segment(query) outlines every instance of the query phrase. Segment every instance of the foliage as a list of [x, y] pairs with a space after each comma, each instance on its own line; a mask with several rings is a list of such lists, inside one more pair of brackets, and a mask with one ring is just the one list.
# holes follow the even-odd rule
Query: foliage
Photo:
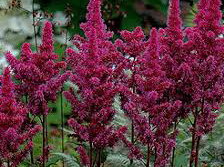
[[[134, 1], [119, 1], [115, 2], [96, 0], [90, 0], [87, 9], [86, 19], [78, 12], [81, 17], [75, 24], [81, 22], [80, 27], [84, 32], [71, 38], [72, 45], [68, 48], [68, 31], [65, 32], [65, 44], [53, 43], [53, 28], [57, 26], [47, 21], [44, 25], [42, 36], [42, 44], [38, 46], [37, 42], [34, 47], [27, 43], [23, 43], [20, 55], [16, 59], [9, 51], [5, 54], [9, 64], [0, 78], [1, 83], [0, 96], [1, 107], [0, 112], [0, 166], [16, 167], [37, 166], [85, 166], [89, 167], [114, 166], [133, 167], [138, 166], [153, 167], [178, 166], [210, 166], [219, 167], [223, 165], [223, 121], [224, 117], [221, 108], [224, 98], [223, 45], [223, 26], [221, 22], [222, 15], [220, 10], [221, 0], [200, 0], [191, 15], [195, 18], [192, 23], [188, 21], [186, 29], [180, 15], [181, 14], [179, 0], [170, 0], [168, 11], [167, 27], [159, 29], [151, 28], [149, 36], [145, 34], [142, 28], [136, 27], [141, 21], [132, 5]], [[167, 1], [150, 1], [144, 0], [145, 4], [153, 6], [164, 13], [167, 9], [166, 5]], [[71, 9], [68, 5], [65, 12], [67, 20], [65, 27], [77, 31], [71, 24], [73, 18]], [[130, 29], [121, 31], [117, 30], [111, 21], [120, 18], [120, 27]], [[19, 0], [13, 0], [10, 6], [20, 10], [21, 5]], [[87, 4], [73, 1], [68, 1], [82, 10]], [[57, 10], [62, 9], [61, 1], [57, 1], [54, 5]], [[36, 34], [37, 25], [33, 23], [35, 41], [37, 41]], [[126, 18], [122, 10], [130, 10], [129, 16]], [[40, 128], [38, 124], [42, 125], [42, 132], [34, 136]], [[51, 20], [51, 14], [45, 13], [46, 17]], [[116, 6], [117, 12], [112, 11], [113, 5]], [[34, 10], [33, 19], [38, 19]], [[114, 32], [118, 39], [114, 40]]]
[[80, 167], [80, 166], [77, 162], [77, 160], [73, 157], [69, 155], [67, 155], [63, 153], [54, 153], [51, 155], [55, 155], [55, 156], [60, 158], [60, 159], [64, 160], [67, 165], [67, 167]]

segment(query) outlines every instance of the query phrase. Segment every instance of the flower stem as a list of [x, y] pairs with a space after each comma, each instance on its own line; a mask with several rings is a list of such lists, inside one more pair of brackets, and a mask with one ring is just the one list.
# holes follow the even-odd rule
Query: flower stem
[[31, 164], [32, 166], [34, 163], [34, 156], [33, 147], [30, 152]]
[[[62, 87], [60, 95], [60, 103], [61, 107], [60, 105], [61, 117], [61, 143], [62, 153], [66, 152], [65, 151], [64, 140], [64, 115], [63, 100], [63, 87]], [[68, 32], [66, 29], [65, 38], [65, 43], [64, 47], [65, 45], [65, 49], [66, 51], [68, 40], [67, 40], [68, 38]], [[62, 60], [65, 59], [66, 53], [64, 52], [62, 56]], [[63, 167], [65, 166], [64, 161], [62, 161], [62, 165]]]
[[[137, 93], [136, 92], [135, 77], [134, 79], [136, 71], [135, 66], [136, 57], [135, 56], [133, 62], [132, 66], [132, 70], [133, 72], [132, 77], [132, 81], [133, 93]], [[131, 141], [134, 146], [135, 141], [134, 136], [135, 135], [134, 132], [135, 134], [134, 127], [134, 121], [132, 117], [131, 128]], [[133, 163], [133, 159], [130, 159], [130, 165], [134, 164]]]
[[[63, 91], [63, 88], [62, 88], [60, 96], [61, 96], [60, 99], [61, 97], [60, 101], [61, 107], [61, 143], [62, 153], [66, 152], [65, 151], [64, 144], [64, 117], [63, 102], [63, 93], [62, 95]], [[63, 164], [62, 166], [64, 167], [64, 161], [62, 162]]]
[[[195, 145], [196, 149], [195, 162], [195, 167], [198, 167], [199, 155], [200, 144], [201, 136], [197, 136], [196, 147]], [[205, 100], [203, 96], [201, 107], [201, 112], [204, 112], [204, 108]]]
[[195, 152], [196, 140], [196, 136], [197, 122], [198, 112], [199, 111], [195, 110], [194, 119], [193, 127], [192, 140], [191, 153], [190, 158], [190, 162], [189, 167], [193, 167], [193, 165], [195, 157], [195, 153], [193, 152]]
[[38, 53], [38, 48], [37, 39], [37, 35], [35, 21], [35, 15], [34, 11], [35, 13], [34, 8], [34, 0], [32, 2], [32, 15], [33, 23], [32, 23], [33, 25], [33, 29], [34, 33], [35, 43], [36, 50]]
[[201, 137], [199, 137], [201, 136], [197, 137], [196, 150], [195, 164], [195, 167], [198, 167], [198, 163], [199, 159], [198, 161], [199, 157], [199, 151], [200, 141]]
[[[150, 145], [148, 142], [147, 147], [147, 158], [146, 167], [150, 167], [150, 163], [151, 151]], [[148, 121], [150, 127], [150, 113], [148, 113]]]
[[93, 153], [93, 148], [91, 140], [89, 144], [90, 148], [89, 156], [90, 160], [90, 167], [93, 167], [93, 163], [92, 159]]
[[[134, 122], [132, 120], [131, 127], [131, 141], [133, 145], [135, 141], [134, 138]], [[130, 159], [130, 165], [134, 164], [133, 163], [133, 159]]]
[[42, 134], [43, 132], [42, 136], [43, 140], [42, 143], [43, 141], [42, 146], [42, 156], [43, 158], [42, 167], [45, 167], [45, 163], [46, 157], [45, 153], [47, 152], [45, 151], [46, 145], [46, 115], [43, 115], [43, 119], [42, 124], [43, 127]]
[[[172, 152], [171, 165], [169, 166], [174, 167], [175, 158], [175, 154], [176, 148], [175, 146], [172, 150]], [[175, 132], [177, 128], [177, 121], [175, 121], [174, 126], [173, 132]]]
[[100, 167], [101, 165], [101, 150], [99, 148], [98, 154], [98, 158], [97, 167]]
[[150, 167], [150, 161], [151, 151], [149, 143], [147, 146], [147, 158], [146, 167]]

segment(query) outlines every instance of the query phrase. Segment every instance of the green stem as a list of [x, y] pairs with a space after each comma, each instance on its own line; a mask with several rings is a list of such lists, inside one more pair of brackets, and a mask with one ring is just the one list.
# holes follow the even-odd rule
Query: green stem
[[[65, 151], [64, 140], [64, 115], [63, 100], [63, 87], [62, 87], [60, 95], [60, 103], [61, 119], [61, 143], [62, 153], [66, 152]], [[68, 40], [67, 41], [68, 36], [68, 32], [66, 29], [65, 40], [65, 49], [67, 48], [67, 44]], [[62, 60], [65, 59], [65, 54], [66, 56], [65, 51], [62, 58]], [[64, 167], [65, 165], [64, 161], [62, 161], [62, 166]]]
[[[134, 136], [134, 122], [132, 120], [131, 127], [131, 141], [133, 145], [135, 143]], [[130, 165], [134, 164], [133, 163], [133, 159], [130, 159]]]
[[42, 141], [43, 139], [42, 143], [43, 141], [42, 146], [42, 154], [43, 160], [42, 167], [45, 167], [46, 153], [45, 149], [46, 147], [46, 115], [43, 115], [43, 119], [42, 124], [43, 127], [42, 134], [43, 132], [42, 137], [43, 138]]
[[93, 147], [92, 142], [89, 143], [90, 149], [89, 157], [90, 159], [90, 167], [93, 167], [93, 158], [92, 160], [93, 156], [92, 158], [93, 154]]
[[98, 158], [97, 167], [100, 167], [101, 165], [101, 150], [99, 150], [98, 153]]
[[150, 161], [151, 151], [149, 143], [147, 146], [147, 158], [146, 167], [150, 167]]
[[[172, 150], [172, 154], [171, 163], [171, 167], [174, 167], [175, 158], [175, 154], [176, 148], [175, 146]], [[175, 121], [174, 126], [173, 132], [175, 132], [177, 128], [177, 121]]]
[[[60, 99], [61, 97], [60, 101], [61, 107], [61, 143], [62, 153], [66, 152], [65, 151], [64, 142], [64, 116], [63, 101], [63, 93], [62, 95], [63, 91], [63, 87], [60, 95], [61, 95]], [[64, 161], [61, 163], [63, 163], [63, 167], [64, 167]]]
[[36, 50], [38, 53], [38, 48], [37, 39], [37, 35], [35, 21], [35, 16], [34, 11], [35, 13], [34, 8], [34, 0], [32, 2], [32, 14], [33, 28], [35, 40], [35, 44]]

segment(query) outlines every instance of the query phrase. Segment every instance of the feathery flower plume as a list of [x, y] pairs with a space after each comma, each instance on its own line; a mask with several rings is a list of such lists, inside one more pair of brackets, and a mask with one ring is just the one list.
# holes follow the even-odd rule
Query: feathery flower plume
[[[65, 91], [64, 94], [68, 101], [71, 103], [73, 111], [73, 116], [68, 122], [73, 129], [76, 137], [81, 144], [88, 143], [90, 152], [89, 150], [88, 158], [84, 155], [85, 148], [79, 149], [78, 148], [83, 165], [90, 166], [90, 167], [94, 166], [93, 156], [93, 150], [96, 150], [97, 158], [96, 162], [98, 166], [100, 165], [102, 152], [105, 148], [113, 147], [123, 134], [120, 128], [116, 128], [110, 123], [113, 119], [115, 112], [112, 105], [113, 105], [114, 98], [118, 91], [118, 89], [113, 79], [118, 76], [120, 69], [118, 69], [118, 64], [121, 59], [121, 54], [116, 49], [115, 45], [109, 40], [112, 36], [112, 33], [108, 32], [104, 23], [101, 17], [101, 0], [90, 0], [88, 7], [88, 13], [86, 17], [87, 21], [81, 24], [81, 28], [84, 30], [85, 38], [76, 35], [72, 40], [78, 49], [78, 52], [70, 48], [67, 51], [67, 58], [68, 64], [71, 68], [73, 73], [70, 78], [71, 81], [78, 86], [77, 95], [72, 88], [68, 91]], [[87, 159], [90, 161], [87, 164]]]
[[6, 57], [13, 71], [15, 78], [19, 81], [16, 87], [17, 98], [21, 98], [25, 96], [28, 100], [27, 105], [29, 108], [29, 110], [33, 115], [42, 116], [41, 122], [43, 127], [43, 144], [42, 165], [45, 166], [45, 162], [48, 156], [48, 152], [47, 139], [46, 121], [46, 117], [50, 111], [48, 104], [49, 100], [55, 102], [57, 93], [60, 91], [63, 84], [66, 81], [70, 74], [67, 72], [63, 74], [60, 74], [60, 71], [66, 67], [66, 63], [62, 61], [63, 62], [57, 62], [58, 56], [54, 52], [53, 43], [53, 39], [52, 24], [47, 21], [44, 25], [43, 29], [42, 38], [42, 43], [39, 48], [39, 53], [33, 53], [30, 48], [30, 44], [24, 43], [21, 50], [21, 55], [20, 59], [16, 59], [10, 52], [6, 53]]
[[[56, 62], [58, 56], [53, 51], [52, 23], [46, 22], [43, 29], [42, 39], [42, 43], [39, 48], [40, 53], [33, 53], [30, 48], [30, 44], [27, 43], [23, 44], [21, 51], [21, 59], [16, 59], [10, 52], [6, 53], [6, 57], [12, 69], [15, 74], [15, 78], [21, 82], [16, 85], [16, 90], [19, 97], [26, 96], [30, 99], [29, 104], [32, 113], [38, 115], [43, 115], [43, 114], [47, 115], [48, 111], [47, 103], [50, 101], [54, 101], [57, 93], [64, 82], [68, 78], [68, 73], [60, 75], [60, 70], [66, 67], [66, 62]], [[38, 102], [33, 101], [42, 101], [42, 105]], [[44, 96], [41, 98], [41, 94]], [[38, 110], [35, 108], [39, 108]]]
[[[157, 166], [163, 166], [167, 164], [171, 153], [171, 148], [175, 146], [174, 135], [168, 135], [168, 130], [172, 125], [175, 114], [181, 104], [178, 100], [172, 103], [163, 102], [162, 98], [163, 98], [164, 91], [170, 87], [170, 83], [160, 65], [159, 50], [159, 46], [157, 34], [157, 30], [153, 28], [148, 42], [146, 41], [143, 33], [140, 28], [136, 28], [133, 32], [123, 31], [121, 34], [124, 41], [117, 40], [117, 44], [122, 50], [127, 57], [129, 64], [125, 67], [131, 71], [131, 75], [129, 75], [120, 82], [123, 86], [121, 90], [121, 100], [123, 109], [132, 122], [132, 144], [139, 142], [148, 148], [148, 153], [146, 157], [146, 166], [150, 166], [150, 157], [153, 153], [156, 157], [155, 164]], [[154, 151], [157, 147], [158, 149]]]
[[207, 0], [209, 1], [200, 0], [198, 6], [199, 11], [196, 16], [195, 23], [196, 23], [195, 27], [189, 28], [186, 31], [188, 41], [185, 45], [184, 48], [186, 55], [185, 59], [188, 66], [189, 75], [187, 83], [189, 85], [183, 90], [192, 97], [191, 104], [191, 111], [194, 117], [194, 121], [190, 130], [192, 134], [192, 145], [190, 161], [190, 167], [194, 164], [198, 167], [198, 159], [200, 144], [201, 137], [205, 134], [211, 131], [215, 123], [215, 118], [217, 117], [219, 108], [223, 100], [224, 87], [223, 82], [223, 65], [224, 61], [223, 56], [223, 39], [219, 37], [223, 32], [223, 25], [221, 25], [222, 12], [220, 11], [221, 1], [219, 0]]
[[25, 120], [28, 110], [22, 104], [17, 101], [14, 90], [14, 85], [11, 79], [10, 75], [10, 71], [8, 67], [4, 71], [4, 72], [0, 82], [2, 85], [0, 89], [0, 146], [0, 166], [4, 167], [4, 163], [11, 167], [15, 167], [19, 165], [33, 147], [32, 139], [37, 132], [42, 128], [39, 126], [29, 127], [23, 128], [23, 124]]

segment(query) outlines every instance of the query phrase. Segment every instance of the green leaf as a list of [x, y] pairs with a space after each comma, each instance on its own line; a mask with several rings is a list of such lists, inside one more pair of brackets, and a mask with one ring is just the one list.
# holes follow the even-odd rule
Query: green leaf
[[77, 161], [73, 156], [65, 154], [66, 153], [52, 153], [52, 155], [56, 155], [57, 156], [62, 160], [64, 160], [64, 161], [67, 165], [67, 167], [80, 167], [80, 166], [77, 162]]
[[46, 165], [47, 167], [51, 167], [52, 165], [56, 165], [59, 160], [60, 162], [61, 158], [60, 156], [53, 156], [51, 157], [50, 157]]
[[168, 6], [168, 0], [144, 0], [145, 3], [152, 6], [156, 9], [160, 11], [164, 14], [168, 13], [167, 12]]

